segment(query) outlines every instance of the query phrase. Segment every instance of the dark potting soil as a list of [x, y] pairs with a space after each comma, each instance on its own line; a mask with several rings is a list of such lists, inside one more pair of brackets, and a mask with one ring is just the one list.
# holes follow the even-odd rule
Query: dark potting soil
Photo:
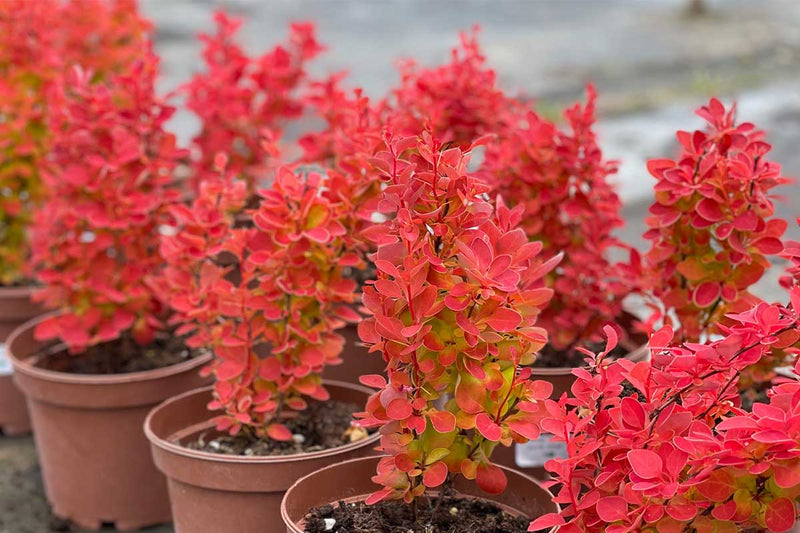
[[750, 412], [755, 403], [769, 403], [767, 391], [772, 387], [772, 383], [761, 383], [740, 391], [739, 393], [741, 400], [741, 407], [746, 411]]
[[265, 456], [288, 455], [326, 450], [364, 439], [369, 435], [367, 431], [352, 424], [354, 413], [363, 410], [362, 406], [335, 401], [312, 403], [295, 417], [283, 422], [295, 437], [292, 441], [279, 441], [260, 439], [253, 435], [241, 433], [233, 436], [207, 432], [200, 435], [194, 440], [180, 444], [191, 449], [226, 455]]
[[[502, 533], [522, 533], [527, 531], [530, 519], [511, 516], [492, 503], [484, 500], [450, 497], [445, 497], [437, 509], [437, 499], [433, 500], [432, 505], [418, 505], [417, 516], [415, 521], [412, 508], [401, 501], [386, 501], [373, 505], [367, 505], [363, 502], [347, 504], [340, 502], [337, 506], [327, 505], [312, 509], [305, 518], [305, 533]], [[331, 519], [335, 520], [332, 529], [327, 529]]]
[[66, 349], [58, 345], [51, 345], [36, 356], [37, 360], [35, 366], [45, 369], [64, 373], [97, 375], [120, 374], [152, 370], [170, 366], [193, 358], [199, 355], [201, 351], [188, 348], [182, 338], [166, 334], [163, 338], [158, 338], [147, 345], [140, 345], [127, 336], [91, 347], [81, 354], [69, 354]]
[[32, 279], [27, 278], [23, 278], [7, 283], [0, 283], [0, 288], [13, 288], [33, 286], [37, 286], [37, 281]]

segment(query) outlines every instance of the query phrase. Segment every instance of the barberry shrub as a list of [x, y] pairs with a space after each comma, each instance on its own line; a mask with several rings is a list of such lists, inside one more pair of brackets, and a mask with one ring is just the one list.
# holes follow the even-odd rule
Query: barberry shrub
[[636, 290], [631, 265], [611, 261], [610, 252], [629, 250], [613, 233], [624, 224], [620, 214], [621, 202], [608, 178], [616, 172], [616, 163], [604, 160], [594, 132], [596, 91], [589, 85], [586, 105], [577, 104], [564, 113], [568, 128], [562, 128], [530, 110], [521, 109], [516, 120], [508, 120], [509, 126], [499, 133], [499, 140], [488, 145], [480, 173], [491, 186], [493, 195], [499, 195], [524, 208], [521, 226], [531, 240], [543, 242], [542, 256], [548, 258], [563, 252], [564, 260], [548, 277], [547, 284], [555, 291], [552, 300], [540, 316], [539, 322], [549, 333], [549, 343], [554, 349], [568, 352], [577, 344], [602, 341], [602, 328], [620, 318], [624, 298]]
[[[323, 175], [296, 173], [286, 167], [280, 168], [270, 189], [259, 191], [260, 201], [257, 208], [241, 211], [249, 199], [248, 184], [225, 171], [225, 157], [216, 158], [222, 176], [202, 182], [198, 196], [190, 206], [179, 204], [172, 207], [175, 229], [163, 237], [161, 249], [167, 264], [160, 282], [176, 313], [173, 322], [179, 325], [176, 333], [188, 335], [187, 345], [214, 349], [216, 357], [210, 369], [216, 379], [210, 409], [223, 411], [216, 419], [217, 427], [232, 434], [245, 433], [258, 438], [289, 440], [292, 435], [282, 422], [287, 412], [305, 410], [308, 398], [323, 401], [329, 398], [320, 378], [324, 365], [341, 363], [339, 356], [345, 340], [335, 332], [347, 322], [359, 320], [350, 306], [355, 302], [355, 283], [343, 276], [346, 260], [342, 251], [345, 230], [337, 218], [342, 207], [327, 200], [322, 193], [327, 186]], [[240, 223], [243, 212], [249, 223]]]
[[663, 322], [675, 325], [680, 339], [695, 342], [720, 331], [716, 324], [726, 322], [728, 313], [743, 311], [759, 301], [749, 290], [769, 266], [768, 257], [779, 254], [783, 249], [781, 238], [787, 225], [784, 220], [775, 218], [771, 190], [787, 181], [781, 174], [780, 166], [766, 158], [771, 148], [763, 139], [765, 134], [750, 123], [735, 123], [735, 107], [727, 109], [715, 98], [701, 108], [696, 113], [708, 122], [707, 131], [677, 132], [682, 154], [675, 160], [661, 159], [648, 161], [648, 170], [656, 178], [655, 199], [646, 222], [650, 229], [643, 235], [653, 244], [644, 258], [645, 285], [655, 300], [651, 323]]
[[55, 87], [48, 124], [51, 136], [49, 154], [41, 174], [48, 194], [35, 216], [32, 244], [32, 262], [45, 286], [37, 296], [46, 306], [61, 310], [60, 314], [41, 323], [35, 333], [43, 340], [59, 337], [75, 353], [89, 346], [130, 334], [141, 343], [149, 342], [160, 325], [159, 316], [163, 308], [157, 293], [151, 288], [150, 280], [162, 265], [163, 259], [158, 252], [159, 228], [164, 219], [164, 207], [170, 201], [172, 174], [180, 153], [176, 148], [175, 137], [163, 128], [174, 111], [156, 96], [154, 88], [158, 62], [151, 50], [122, 74], [112, 76], [105, 82], [93, 82], [93, 74], [77, 67]]
[[728, 315], [730, 326], [720, 326], [725, 336], [708, 344], [671, 345], [674, 333], [669, 325], [651, 335], [652, 361], [633, 363], [624, 359], [610, 363], [606, 355], [615, 343], [612, 337], [606, 351], [589, 357], [590, 368], [575, 370], [574, 397], [547, 402], [547, 414], [541, 426], [567, 445], [568, 458], [550, 460], [545, 466], [553, 476], [552, 486], [556, 488], [554, 501], [562, 506], [560, 513], [547, 514], [531, 523], [530, 531], [556, 527], [559, 532], [618, 532], [687, 533], [753, 531], [789, 531], [794, 525], [800, 509], [800, 361], [794, 366], [795, 376], [775, 383], [767, 403], [755, 403], [751, 411], [740, 409], [737, 381], [741, 372], [775, 350], [792, 352], [796, 359], [800, 334], [800, 287], [791, 288], [789, 306], [760, 303], [741, 313]]
[[228, 171], [246, 183], [251, 194], [255, 194], [260, 182], [265, 181], [276, 167], [275, 143], [286, 121], [300, 116], [303, 110], [303, 100], [300, 90], [307, 77], [307, 63], [324, 49], [316, 40], [314, 27], [309, 23], [292, 23], [288, 41], [257, 57], [250, 57], [236, 41], [236, 35], [243, 22], [220, 11], [215, 14], [216, 34], [199, 36], [204, 43], [203, 56], [206, 68], [205, 72], [197, 73], [183, 89], [187, 97], [187, 106], [201, 121], [201, 130], [194, 139], [193, 176], [195, 190], [206, 178], [214, 178], [216, 174], [214, 163], [217, 154], [224, 154], [228, 159]]
[[383, 486], [367, 499], [368, 504], [398, 497], [409, 503], [429, 489], [443, 484], [450, 474], [462, 474], [490, 493], [501, 493], [506, 483], [505, 474], [489, 460], [494, 447], [538, 438], [541, 401], [552, 392], [551, 384], [529, 380], [530, 369], [524, 368], [547, 341], [547, 333], [536, 325], [536, 317], [553, 292], [542, 286], [542, 278], [561, 257], [539, 262], [540, 243], [531, 243], [518, 226], [521, 211], [487, 201], [488, 186], [467, 171], [469, 155], [458, 148], [445, 149], [426, 132], [420, 138], [385, 135], [385, 148], [372, 159], [385, 184], [380, 209], [389, 221], [372, 229], [369, 237], [379, 246], [373, 257], [378, 276], [363, 288], [363, 302], [371, 316], [359, 324], [359, 335], [374, 353], [380, 351], [387, 363], [386, 376], [362, 375], [361, 382], [378, 390], [369, 398], [365, 412], [359, 415], [365, 426], [380, 426], [382, 451], [389, 455], [381, 460], [374, 481]]
[[32, 222], [33, 210], [42, 201], [44, 193], [41, 176], [43, 160], [49, 149], [50, 135], [48, 124], [49, 96], [55, 83], [76, 63], [92, 70], [97, 81], [128, 66], [142, 53], [149, 25], [138, 13], [134, 1], [75, 0], [67, 3], [56, 0], [8, 0], [0, 4], [0, 284], [16, 283], [32, 275], [27, 266], [29, 255], [28, 229]]

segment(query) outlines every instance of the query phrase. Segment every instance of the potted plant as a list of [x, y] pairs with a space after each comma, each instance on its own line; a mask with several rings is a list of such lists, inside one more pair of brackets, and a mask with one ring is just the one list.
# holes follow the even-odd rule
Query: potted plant
[[163, 263], [158, 246], [173, 171], [180, 152], [175, 149], [175, 137], [162, 128], [174, 110], [156, 97], [154, 87], [158, 64], [148, 42], [141, 45], [142, 58], [120, 74], [96, 82], [92, 74], [77, 67], [54, 87], [49, 114], [50, 152], [41, 172], [47, 194], [34, 218], [31, 260], [44, 286], [37, 298], [58, 311], [20, 326], [8, 340], [9, 355], [14, 365], [16, 383], [26, 396], [31, 413], [46, 493], [55, 515], [95, 529], [110, 521], [122, 530], [171, 520], [164, 479], [154, 466], [141, 427], [148, 410], [166, 398], [207, 382], [196, 372], [211, 356], [192, 350], [163, 326], [165, 307], [151, 281]]
[[673, 344], [673, 328], [666, 326], [651, 336], [652, 361], [634, 363], [627, 360], [608, 361], [607, 350], [590, 358], [590, 371], [576, 370], [577, 380], [572, 389], [575, 398], [562, 397], [558, 402], [549, 400], [543, 426], [567, 446], [569, 457], [551, 460], [546, 466], [554, 478], [550, 486], [557, 488], [555, 501], [563, 505], [561, 512], [540, 517], [531, 524], [529, 531], [589, 532], [640, 531], [644, 532], [791, 531], [800, 513], [800, 362], [795, 362], [793, 376], [775, 382], [766, 402], [756, 402], [750, 410], [742, 409], [736, 383], [745, 370], [776, 351], [790, 351], [796, 359], [800, 334], [800, 318], [795, 310], [800, 303], [800, 287], [790, 288], [790, 305], [758, 303], [744, 312], [728, 314], [722, 338], [706, 344]]
[[[650, 210], [645, 237], [653, 242], [643, 261], [643, 283], [652, 312], [648, 322], [652, 325], [662, 323], [673, 326], [680, 342], [700, 342], [724, 331], [724, 326], [732, 320], [727, 315], [747, 310], [761, 300], [748, 291], [770, 266], [769, 257], [779, 255], [783, 249], [781, 238], [787, 226], [786, 221], [775, 217], [771, 189], [789, 181], [781, 175], [780, 165], [767, 159], [771, 147], [763, 139], [765, 134], [750, 123], [735, 123], [735, 107], [727, 109], [716, 98], [701, 108], [696, 113], [708, 122], [707, 131], [678, 132], [682, 152], [676, 160], [660, 159], [648, 161], [648, 169], [657, 180], [655, 201]], [[745, 370], [738, 380], [745, 405], [764, 399], [779, 366], [792, 366], [784, 353], [776, 351]]]
[[[163, 279], [183, 334], [189, 334], [189, 345], [213, 348], [216, 358], [210, 369], [215, 379], [214, 387], [183, 394], [154, 409], [144, 426], [158, 467], [168, 476], [175, 523], [178, 531], [254, 531], [279, 521], [279, 505], [284, 491], [299, 477], [331, 463], [371, 454], [378, 437], [353, 424], [352, 414], [365, 403], [370, 390], [354, 384], [322, 381], [323, 367], [339, 362], [344, 340], [336, 331], [348, 321], [359, 319], [350, 307], [355, 299], [355, 282], [344, 277], [343, 228], [337, 217], [343, 208], [321, 194], [329, 186], [321, 174], [295, 172], [287, 167], [280, 168], [270, 189], [261, 190], [258, 207], [244, 211], [253, 223], [241, 225], [235, 219], [249, 199], [246, 182], [226, 173], [224, 156], [216, 158], [222, 176], [202, 183], [199, 196], [191, 206], [177, 205], [172, 209], [176, 223], [174, 235], [165, 236], [162, 246], [167, 264]], [[232, 255], [235, 261], [219, 263], [221, 253]]]
[[12, 330], [41, 312], [41, 308], [29, 299], [35, 289], [34, 274], [29, 267], [29, 232], [34, 208], [40, 203], [45, 193], [41, 177], [42, 161], [48, 151], [50, 136], [48, 129], [48, 96], [53, 84], [72, 63], [79, 63], [95, 69], [99, 77], [130, 63], [148, 27], [147, 22], [139, 17], [132, 2], [63, 2], [44, 0], [40, 2], [4, 2], [0, 7], [0, 139], [0, 248], [0, 431], [9, 436], [30, 431], [30, 422], [23, 397], [12, 381], [12, 366], [6, 356], [3, 342]]
[[[386, 359], [386, 376], [362, 376], [362, 382], [376, 389], [361, 416], [363, 425], [380, 427], [382, 458], [349, 462], [319, 471], [300, 481], [285, 496], [281, 513], [289, 531], [321, 531], [327, 520], [335, 520], [327, 530], [338, 531], [348, 523], [360, 531], [381, 531], [353, 526], [370, 514], [377, 524], [384, 520], [400, 530], [428, 527], [437, 521], [440, 513], [463, 528], [478, 527], [489, 512], [497, 531], [518, 531], [521, 515], [548, 509], [547, 495], [530, 478], [492, 464], [490, 457], [495, 447], [538, 437], [542, 402], [553, 389], [547, 382], [529, 380], [530, 370], [525, 368], [547, 341], [547, 332], [535, 325], [538, 313], [553, 291], [541, 286], [542, 278], [561, 258], [538, 262], [539, 243], [531, 243], [517, 226], [522, 212], [486, 200], [487, 185], [467, 172], [468, 155], [457, 148], [445, 149], [426, 132], [419, 138], [385, 136], [385, 147], [373, 160], [386, 184], [380, 208], [390, 221], [369, 232], [378, 247], [373, 259], [378, 277], [365, 285], [363, 301], [371, 316], [359, 324], [360, 339]], [[477, 507], [450, 491], [448, 479], [460, 475], [476, 482], [485, 494]], [[377, 491], [365, 493], [365, 475], [370, 467], [377, 467]], [[509, 477], [513, 478], [514, 493], [488, 501], [504, 491]], [[440, 492], [434, 503], [422, 496], [431, 488]], [[357, 504], [329, 506], [344, 500]], [[331, 486], [333, 479], [349, 481]]]

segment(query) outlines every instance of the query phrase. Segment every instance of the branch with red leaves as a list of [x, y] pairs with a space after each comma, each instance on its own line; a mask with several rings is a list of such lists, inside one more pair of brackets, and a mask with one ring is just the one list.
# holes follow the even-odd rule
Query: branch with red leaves
[[736, 383], [743, 370], [775, 351], [788, 351], [797, 357], [800, 334], [800, 287], [790, 290], [791, 305], [787, 307], [761, 303], [742, 313], [728, 315], [730, 326], [720, 326], [725, 336], [709, 344], [671, 345], [673, 331], [667, 326], [651, 336], [652, 362], [608, 361], [605, 352], [589, 358], [590, 370], [575, 369], [574, 397], [547, 402], [548, 414], [541, 426], [567, 445], [568, 457], [547, 462], [561, 512], [546, 515], [532, 522], [529, 531], [553, 528], [562, 533], [594, 532], [705, 533], [751, 530], [790, 531], [800, 513], [800, 361], [795, 364], [795, 377], [778, 380], [769, 394], [769, 403], [756, 403], [750, 413], [741, 409]]
[[677, 137], [683, 151], [677, 160], [661, 159], [648, 161], [648, 170], [657, 180], [655, 187], [656, 197], [647, 222], [650, 229], [644, 236], [653, 243], [645, 258], [646, 284], [656, 301], [650, 323], [662, 320], [669, 325], [677, 317], [680, 339], [695, 342], [717, 332], [716, 323], [725, 323], [727, 314], [747, 309], [759, 301], [747, 289], [759, 280], [769, 265], [767, 256], [779, 254], [783, 248], [781, 238], [787, 226], [785, 220], [773, 218], [774, 210], [770, 190], [786, 182], [779, 165], [765, 159], [771, 148], [763, 139], [764, 134], [749, 123], [735, 124], [735, 107], [728, 110], [715, 98], [708, 105], [698, 109], [697, 114], [708, 122], [708, 131], [678, 132]]
[[35, 332], [40, 339], [61, 338], [74, 353], [98, 343], [115, 339], [128, 332], [140, 343], [147, 343], [161, 325], [159, 318], [164, 306], [149, 281], [162, 265], [163, 259], [158, 252], [159, 227], [164, 220], [164, 208], [171, 198], [169, 187], [176, 162], [181, 155], [175, 145], [175, 138], [163, 128], [174, 111], [155, 95], [154, 85], [158, 61], [150, 50], [146, 55], [122, 74], [110, 77], [106, 82], [93, 83], [92, 73], [76, 68], [58, 87], [53, 99], [49, 126], [52, 133], [51, 152], [42, 176], [49, 195], [35, 216], [32, 262], [45, 286], [37, 297], [47, 306], [62, 311], [59, 315], [41, 323]]
[[542, 286], [542, 278], [561, 258], [539, 262], [540, 243], [530, 243], [519, 225], [520, 209], [510, 210], [499, 200], [496, 205], [486, 200], [487, 185], [466, 171], [470, 155], [457, 148], [445, 149], [426, 132], [421, 138], [385, 136], [385, 148], [372, 160], [386, 185], [380, 207], [390, 222], [373, 227], [368, 236], [379, 246], [373, 257], [378, 276], [364, 287], [363, 303], [372, 316], [359, 324], [360, 338], [375, 352], [380, 351], [387, 362], [387, 379], [378, 375], [362, 376], [362, 382], [379, 390], [369, 398], [365, 412], [360, 415], [366, 426], [381, 426], [381, 449], [390, 456], [381, 461], [374, 481], [384, 486], [367, 499], [370, 504], [392, 497], [411, 502], [428, 488], [440, 486], [452, 473], [476, 480], [486, 492], [501, 493], [506, 483], [504, 473], [489, 460], [494, 447], [538, 438], [542, 402], [553, 390], [548, 383], [531, 381], [528, 366], [548, 339], [545, 331], [536, 325], [536, 317], [553, 292]]

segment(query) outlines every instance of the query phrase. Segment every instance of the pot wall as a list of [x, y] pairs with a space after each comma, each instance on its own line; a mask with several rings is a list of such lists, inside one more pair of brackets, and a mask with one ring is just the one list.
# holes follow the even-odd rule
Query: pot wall
[[[156, 466], [167, 475], [176, 533], [263, 533], [276, 531], [280, 520], [280, 503], [284, 493], [298, 478], [325, 466], [345, 460], [374, 454], [373, 448], [378, 444], [379, 435], [334, 449], [297, 455], [260, 457], [234, 456], [209, 453], [178, 446], [175, 442], [213, 427], [209, 420], [213, 415], [206, 407], [212, 396], [210, 387], [179, 395], [152, 410], [145, 424], [145, 431], [152, 444], [152, 451]], [[361, 405], [365, 403], [370, 391], [364, 387], [340, 382], [325, 381], [332, 400], [351, 402]]]
[[[336, 464], [315, 472], [299, 480], [286, 492], [281, 507], [281, 514], [287, 533], [303, 533], [304, 529], [302, 522], [304, 517], [311, 508], [343, 501], [350, 503], [365, 500], [367, 496], [376, 490], [377, 486], [370, 478], [375, 474], [380, 457], [368, 457]], [[461, 495], [483, 499], [493, 502], [511, 514], [528, 516], [532, 519], [549, 512], [556, 512], [558, 508], [551, 500], [551, 495], [531, 478], [511, 469], [503, 468], [508, 480], [507, 489], [500, 495], [489, 495], [481, 491], [475, 482], [467, 480], [461, 476], [455, 477], [454, 488]]]
[[152, 371], [106, 376], [79, 375], [49, 371], [32, 366], [26, 360], [40, 349], [40, 344], [33, 339], [33, 329], [42, 318], [23, 324], [9, 339], [9, 353], [15, 368], [15, 381], [26, 395], [35, 433], [36, 446], [41, 466], [46, 495], [55, 515], [70, 520], [87, 529], [98, 529], [103, 523], [112, 523], [121, 531], [171, 521], [165, 478], [153, 465], [148, 442], [141, 429], [148, 411], [166, 398], [209, 382], [198, 374], [199, 369], [210, 360], [210, 355]]
[[30, 298], [35, 289], [34, 287], [0, 287], [0, 429], [4, 435], [15, 436], [30, 433], [30, 421], [24, 397], [13, 382], [11, 362], [6, 359], [4, 342], [12, 331], [24, 322], [41, 313], [40, 307], [32, 302]]

